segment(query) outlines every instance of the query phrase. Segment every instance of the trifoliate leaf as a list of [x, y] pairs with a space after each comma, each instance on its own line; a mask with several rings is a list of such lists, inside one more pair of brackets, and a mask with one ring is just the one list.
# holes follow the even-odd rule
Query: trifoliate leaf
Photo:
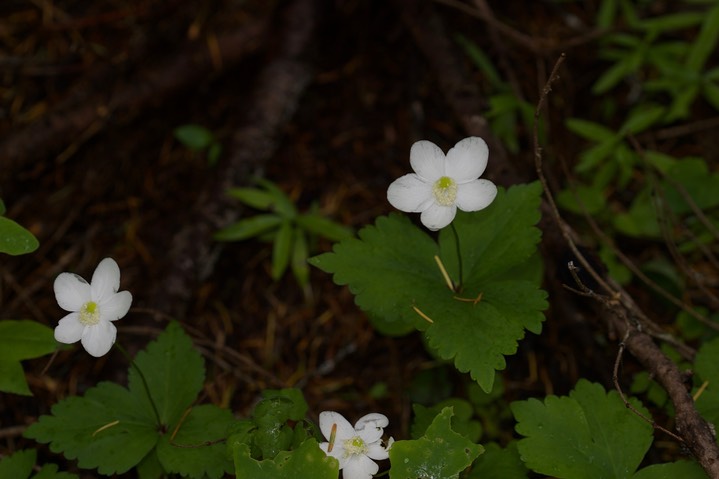
[[[516, 431], [526, 437], [518, 442], [518, 447], [523, 460], [528, 467], [538, 473], [562, 479], [623, 479], [632, 477], [643, 458], [652, 441], [652, 426], [626, 407], [616, 391], [605, 392], [602, 386], [581, 379], [569, 396], [547, 396], [543, 402], [535, 399], [511, 403], [511, 408], [517, 421]], [[632, 405], [646, 417], [650, 417], [649, 413], [638, 401], [631, 399]]]
[[0, 253], [5, 253], [14, 256], [29, 253], [37, 249], [39, 245], [37, 238], [29, 231], [14, 221], [6, 217], [0, 216]]
[[327, 272], [333, 273], [336, 284], [348, 284], [358, 306], [367, 312], [371, 320], [399, 324], [391, 329], [401, 332], [409, 326], [424, 330], [430, 346], [444, 359], [454, 359], [456, 367], [463, 372], [469, 371], [486, 392], [491, 390], [496, 370], [505, 368], [504, 356], [516, 353], [518, 340], [524, 336], [525, 328], [539, 334], [544, 317], [541, 311], [546, 308], [545, 293], [539, 289], [539, 283], [508, 274], [530, 259], [540, 238], [540, 232], [534, 225], [539, 218], [540, 185], [536, 183], [512, 187], [509, 191], [500, 190], [493, 204], [479, 212], [458, 214], [455, 220], [462, 254], [464, 282], [461, 292], [450, 291], [435, 257], [439, 258], [454, 283], [459, 283], [459, 266], [453, 232], [448, 230], [440, 233], [440, 247], [426, 233], [410, 223], [406, 217], [394, 214], [378, 218], [375, 225], [362, 228], [357, 239], [346, 240], [334, 246], [333, 251], [310, 259], [310, 263]]
[[242, 442], [229, 444], [234, 460], [236, 477], [241, 478], [264, 479], [338, 479], [338, 462], [333, 458], [327, 456], [319, 447], [315, 439], [309, 439], [301, 444], [299, 448], [293, 451], [282, 451], [273, 459], [268, 459], [261, 461], [257, 461], [250, 456], [250, 449], [248, 445]]
[[224, 442], [228, 427], [234, 420], [231, 412], [213, 405], [203, 405], [192, 408], [185, 418], [170, 434], [165, 434], [158, 444], [157, 449], [157, 455], [165, 471], [171, 473], [180, 473], [184, 476], [200, 479], [206, 477], [213, 479], [217, 479], [232, 471], [232, 462], [226, 453], [226, 446]]
[[498, 445], [494, 443], [484, 444], [485, 449], [484, 453], [477, 458], [467, 479], [526, 479], [529, 472], [520, 458], [516, 442], [511, 442], [506, 448], [502, 448]]
[[[168, 427], [177, 423], [185, 411], [193, 402], [202, 388], [205, 375], [202, 357], [193, 346], [191, 341], [177, 322], [171, 322], [160, 336], [148, 345], [146, 350], [138, 353], [134, 363], [143, 373], [163, 425]], [[129, 373], [129, 389], [144, 405], [145, 411], [150, 412], [149, 420], [154, 420], [152, 406], [147, 397], [141, 376], [135, 367], [131, 367]]]
[[43, 443], [50, 443], [50, 449], [57, 454], [61, 452], [69, 459], [78, 459], [78, 465], [82, 468], [97, 468], [100, 474], [124, 473], [139, 463], [142, 459], [155, 445], [159, 437], [156, 425], [148, 421], [145, 406], [138, 403], [138, 398], [119, 385], [108, 382], [101, 382], [96, 387], [89, 389], [83, 397], [69, 397], [54, 405], [51, 416], [44, 415], [27, 429], [24, 435]]
[[463, 436], [453, 431], [451, 427], [452, 408], [444, 408], [433, 421], [422, 438], [415, 440], [396, 441], [389, 450], [391, 467], [389, 475], [390, 479], [440, 478], [445, 479], [459, 478], [459, 473], [466, 469], [484, 450], [482, 446], [473, 443]]

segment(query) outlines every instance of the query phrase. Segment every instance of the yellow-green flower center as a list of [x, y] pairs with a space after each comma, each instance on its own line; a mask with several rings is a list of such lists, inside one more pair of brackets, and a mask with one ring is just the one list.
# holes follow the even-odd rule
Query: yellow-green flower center
[[368, 451], [366, 443], [359, 436], [355, 436], [352, 438], [344, 441], [344, 451], [347, 456], [362, 455], [366, 455]]
[[432, 190], [434, 196], [437, 203], [442, 206], [450, 206], [454, 204], [457, 196], [457, 184], [451, 177], [443, 176], [434, 183]]
[[79, 320], [82, 324], [86, 326], [90, 326], [98, 324], [100, 320], [100, 313], [98, 305], [94, 301], [89, 301], [83, 305], [79, 312]]

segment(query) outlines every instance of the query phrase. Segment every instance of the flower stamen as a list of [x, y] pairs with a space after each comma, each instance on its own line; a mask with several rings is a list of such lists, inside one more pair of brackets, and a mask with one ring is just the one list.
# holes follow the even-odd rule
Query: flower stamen
[[456, 199], [458, 188], [457, 184], [451, 177], [443, 176], [434, 183], [432, 190], [435, 199], [440, 206], [450, 206], [454, 204]]
[[92, 326], [98, 324], [100, 320], [100, 312], [97, 304], [93, 301], [87, 301], [82, 307], [79, 312], [79, 321], [84, 325], [88, 326]]

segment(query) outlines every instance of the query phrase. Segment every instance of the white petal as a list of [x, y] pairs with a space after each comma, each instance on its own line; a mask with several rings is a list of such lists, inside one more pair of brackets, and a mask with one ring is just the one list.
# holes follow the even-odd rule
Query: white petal
[[491, 181], [483, 179], [479, 179], [468, 183], [458, 185], [456, 204], [458, 208], [464, 211], [478, 211], [485, 208], [494, 201], [497, 195], [497, 187]]
[[451, 149], [447, 152], [446, 171], [446, 175], [452, 178], [460, 184], [479, 178], [484, 171], [487, 165], [489, 152], [487, 144], [482, 138], [476, 137], [469, 137], [460, 141]]
[[57, 341], [66, 344], [71, 344], [80, 340], [82, 336], [85, 327], [79, 320], [79, 313], [74, 312], [67, 315], [60, 320], [54, 331], [54, 336]]
[[132, 301], [132, 295], [127, 291], [121, 291], [123, 292], [116, 293], [109, 297], [107, 300], [100, 304], [101, 320], [108, 321], [115, 321], [125, 316], [130, 308]]
[[379, 440], [383, 434], [383, 428], [389, 424], [388, 418], [382, 414], [376, 413], [371, 413], [360, 418], [355, 425], [355, 429], [364, 442], [368, 444], [371, 444]]
[[372, 459], [377, 460], [381, 460], [388, 459], [389, 455], [387, 450], [382, 446], [380, 442], [378, 442], [368, 445], [368, 449], [367, 456]]
[[449, 206], [442, 206], [437, 204], [433, 204], [427, 209], [423, 211], [420, 217], [421, 222], [430, 230], [435, 231], [443, 228], [450, 224], [456, 215], [456, 206], [453, 205]]
[[353, 456], [348, 460], [343, 469], [343, 479], [371, 479], [374, 474], [379, 470], [379, 466], [366, 456], [362, 455], [357, 456]]
[[104, 258], [98, 265], [93, 274], [91, 285], [92, 299], [99, 303], [105, 302], [110, 296], [118, 291], [120, 282], [120, 269], [116, 262], [111, 258]]
[[62, 273], [54, 280], [54, 290], [57, 302], [61, 308], [67, 311], [77, 311], [87, 302], [91, 300], [90, 285], [84, 279], [77, 275], [72, 273]]
[[413, 144], [410, 151], [410, 161], [413, 171], [426, 181], [433, 183], [441, 177], [445, 175], [445, 155], [439, 147], [430, 141], [422, 140]]
[[401, 211], [408, 212], [420, 212], [427, 208], [433, 201], [432, 188], [432, 184], [424, 181], [416, 174], [407, 174], [394, 181], [389, 187], [387, 193], [387, 199], [391, 205]]
[[88, 353], [95, 357], [100, 357], [106, 354], [110, 349], [114, 343], [116, 338], [116, 329], [113, 323], [104, 321], [100, 321], [97, 325], [86, 327], [83, 332], [81, 340], [83, 346]]
[[328, 452], [329, 442], [324, 442], [318, 445], [320, 448], [327, 456], [335, 458], [339, 463], [339, 469], [341, 469], [346, 465], [348, 456], [345, 453], [344, 448], [341, 444], [336, 442], [333, 447], [332, 451]]
[[331, 435], [333, 424], [337, 425], [335, 437], [335, 441], [342, 439], [348, 439], [354, 437], [356, 433], [354, 429], [348, 421], [339, 413], [332, 411], [323, 411], [319, 417], [319, 421], [320, 429], [325, 438], [329, 440]]

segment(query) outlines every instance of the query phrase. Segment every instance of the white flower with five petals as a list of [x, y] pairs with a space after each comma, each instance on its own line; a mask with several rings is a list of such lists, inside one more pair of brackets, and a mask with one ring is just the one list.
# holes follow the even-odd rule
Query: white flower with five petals
[[[326, 411], [320, 414], [319, 421], [320, 429], [329, 442], [320, 443], [320, 448], [329, 456], [333, 457], [339, 461], [339, 469], [343, 471], [343, 479], [371, 479], [373, 475], [377, 473], [379, 466], [372, 460], [381, 460], [389, 458], [388, 451], [389, 447], [385, 448], [382, 444], [383, 429], [389, 424], [388, 418], [382, 414], [374, 413], [366, 415], [359, 419], [354, 427], [338, 412]], [[389, 446], [394, 441], [390, 437]]]
[[488, 147], [484, 140], [478, 137], [468, 137], [459, 142], [445, 155], [437, 145], [428, 141], [418, 141], [412, 147], [410, 153], [410, 162], [414, 172], [400, 177], [390, 185], [387, 194], [390, 204], [401, 211], [421, 213], [420, 221], [429, 229], [435, 231], [443, 228], [450, 224], [455, 217], [457, 208], [466, 211], [476, 211], [486, 208], [497, 196], [497, 188], [491, 181], [479, 178], [485, 170], [488, 162]]
[[116, 329], [113, 323], [127, 314], [132, 301], [131, 293], [127, 291], [118, 292], [120, 280], [120, 271], [116, 262], [110, 258], [106, 258], [98, 264], [90, 284], [81, 277], [72, 273], [60, 273], [54, 283], [54, 288], [56, 299], [60, 307], [70, 313], [61, 319], [54, 332], [55, 339], [62, 343], [71, 344], [80, 340], [87, 352], [96, 358], [106, 354], [115, 342]]

